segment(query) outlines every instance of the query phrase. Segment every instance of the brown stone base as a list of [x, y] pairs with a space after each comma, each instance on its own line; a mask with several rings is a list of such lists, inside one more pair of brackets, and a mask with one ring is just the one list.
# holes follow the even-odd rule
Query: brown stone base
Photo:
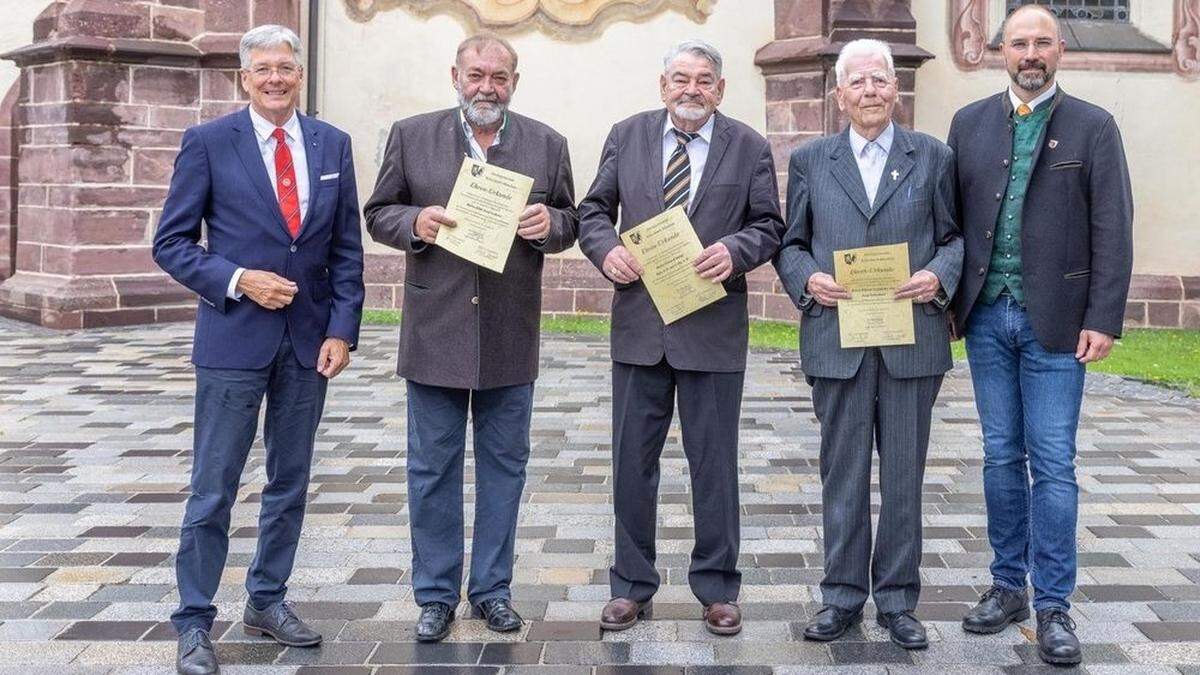
[[142, 324], [188, 320], [195, 315], [195, 297], [164, 275], [128, 277], [64, 277], [20, 272], [0, 284], [0, 315], [52, 328], [69, 329]]

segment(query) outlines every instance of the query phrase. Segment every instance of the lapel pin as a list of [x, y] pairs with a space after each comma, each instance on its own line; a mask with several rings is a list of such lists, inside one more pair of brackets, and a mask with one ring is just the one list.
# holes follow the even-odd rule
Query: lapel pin
[[1054, 149], [1058, 146], [1058, 141], [1055, 139], [1051, 139], [1048, 144], [1048, 145], [1050, 149]]
[[898, 179], [899, 174], [898, 170], [893, 170], [891, 173], [891, 177], [893, 181], [899, 180]]

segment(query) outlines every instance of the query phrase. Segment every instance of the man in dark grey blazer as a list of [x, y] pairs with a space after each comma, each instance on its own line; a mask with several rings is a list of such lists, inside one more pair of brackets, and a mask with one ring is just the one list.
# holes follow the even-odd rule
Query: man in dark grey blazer
[[[474, 617], [483, 617], [496, 632], [518, 630], [522, 620], [511, 607], [510, 587], [517, 516], [525, 479], [534, 383], [538, 369], [541, 278], [544, 255], [568, 249], [575, 241], [578, 221], [566, 140], [549, 127], [506, 109], [518, 81], [516, 51], [505, 41], [493, 36], [475, 36], [460, 44], [451, 75], [460, 106], [399, 121], [392, 128], [374, 193], [364, 208], [368, 231], [375, 240], [406, 252], [404, 299], [397, 373], [407, 380], [408, 430], [407, 468], [415, 601], [423, 608], [416, 630], [418, 641], [438, 641], [447, 636], [459, 601], [463, 562], [463, 474], [467, 412], [473, 420], [476, 501], [468, 595]], [[493, 273], [434, 245], [438, 229], [456, 225], [444, 209], [466, 155], [534, 178], [534, 185], [503, 274]]]
[[[948, 323], [944, 312], [961, 274], [962, 244], [953, 216], [953, 161], [950, 149], [930, 136], [903, 129], [891, 121], [898, 90], [889, 46], [876, 40], [855, 40], [843, 47], [836, 64], [838, 107], [850, 117], [849, 129], [801, 147], [790, 158], [787, 200], [788, 229], [775, 264], [786, 290], [801, 312], [801, 366], [812, 388], [814, 409], [821, 426], [820, 470], [822, 479], [825, 573], [821, 586], [824, 606], [803, 632], [807, 639], [834, 640], [860, 619], [868, 595], [874, 596], [879, 624], [889, 629], [892, 641], [909, 650], [927, 647], [926, 631], [913, 614], [919, 598], [922, 541], [921, 496], [932, 409], [945, 371], [951, 368]], [[907, 243], [911, 278], [896, 291], [896, 298], [911, 299], [916, 344], [866, 348], [840, 347], [837, 303], [852, 296], [833, 277], [835, 250], [898, 243]], [[872, 552], [870, 496], [872, 449], [878, 451], [881, 501], [876, 542]]]
[[1053, 77], [1065, 45], [1055, 16], [1043, 7], [1025, 6], [1008, 17], [1002, 35], [1002, 49], [1013, 84], [1005, 91], [966, 106], [954, 116], [948, 142], [956, 151], [958, 189], [966, 249], [964, 279], [952, 304], [958, 332], [965, 335], [984, 443], [983, 479], [993, 560], [991, 567], [993, 585], [961, 622], [965, 631], [992, 634], [1030, 616], [1026, 580], [1033, 582], [1039, 656], [1050, 664], [1077, 664], [1083, 656], [1068, 612], [1076, 578], [1076, 529], [1078, 490], [1074, 470], [1075, 446], [1086, 364], [1104, 359], [1121, 332], [1132, 267], [1132, 201], [1130, 179], [1119, 132], [1111, 114], [1059, 90]]
[[[587, 257], [616, 285], [612, 307], [614, 506], [616, 519], [614, 563], [610, 570], [611, 600], [602, 611], [601, 627], [620, 631], [651, 615], [651, 600], [660, 582], [655, 566], [655, 535], [659, 459], [678, 399], [684, 449], [691, 473], [696, 539], [688, 581], [703, 606], [707, 630], [717, 634], [735, 634], [741, 630], [741, 615], [736, 603], [740, 588], [737, 460], [738, 424], [748, 337], [746, 273], [772, 258], [782, 233], [774, 166], [767, 141], [750, 128], [715, 111], [725, 91], [719, 52], [701, 41], [686, 41], [669, 50], [659, 86], [666, 109], [640, 113], [614, 125], [606, 140], [595, 182], [580, 206], [580, 246]], [[639, 276], [643, 270], [618, 238], [616, 223], [623, 231], [678, 205], [685, 207], [704, 249], [693, 264], [704, 279], [725, 285], [726, 298], [665, 326]]]

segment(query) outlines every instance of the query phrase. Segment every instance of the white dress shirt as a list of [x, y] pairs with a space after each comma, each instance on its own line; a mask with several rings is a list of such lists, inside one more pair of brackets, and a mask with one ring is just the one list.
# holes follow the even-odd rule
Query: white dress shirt
[[894, 123], [889, 122], [887, 126], [874, 141], [869, 141], [855, 131], [852, 125], [849, 130], [849, 141], [856, 160], [865, 189], [870, 203], [874, 203], [883, 173], [894, 137]]
[[[297, 114], [294, 112], [282, 127], [285, 133], [285, 141], [292, 155], [300, 210], [300, 216], [302, 223], [307, 211], [310, 195], [310, 187], [306, 153], [302, 131]], [[269, 181], [278, 201], [278, 188], [275, 161], [276, 141], [273, 137], [276, 126], [250, 107], [249, 112], [260, 153], [267, 171]], [[237, 292], [236, 287], [245, 269], [239, 267], [232, 276], [227, 289], [227, 297], [237, 300], [241, 300], [242, 294]]]
[[[694, 196], [704, 169], [709, 151], [714, 127], [715, 112], [697, 132], [700, 136], [687, 144], [685, 149], [688, 155], [690, 166], [690, 196]], [[668, 113], [662, 132], [662, 162], [663, 180], [665, 181], [667, 168], [671, 157], [678, 145], [677, 136], [673, 133], [674, 125]]]
[[[1054, 96], [1057, 91], [1057, 83], [1055, 82], [1044, 92], [1026, 104], [1032, 110], [1036, 109], [1040, 104]], [[1014, 110], [1016, 110], [1023, 102], [1017, 95], [1013, 88], [1010, 86], [1008, 93]]]
[[487, 150], [499, 144], [507, 121], [507, 116], [502, 120], [501, 125], [494, 136], [492, 141], [488, 149], [482, 148], [475, 136], [461, 109], [459, 111], [460, 123], [467, 140], [471, 157], [476, 160], [487, 163]]

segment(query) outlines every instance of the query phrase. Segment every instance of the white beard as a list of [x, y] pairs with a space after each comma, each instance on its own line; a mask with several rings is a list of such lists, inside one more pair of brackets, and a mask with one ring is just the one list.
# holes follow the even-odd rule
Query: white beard
[[[503, 119], [508, 106], [497, 101], [467, 101], [459, 89], [458, 96], [459, 106], [468, 122], [473, 126], [482, 127], [490, 127], [499, 123]], [[491, 104], [482, 107], [479, 103]]]

